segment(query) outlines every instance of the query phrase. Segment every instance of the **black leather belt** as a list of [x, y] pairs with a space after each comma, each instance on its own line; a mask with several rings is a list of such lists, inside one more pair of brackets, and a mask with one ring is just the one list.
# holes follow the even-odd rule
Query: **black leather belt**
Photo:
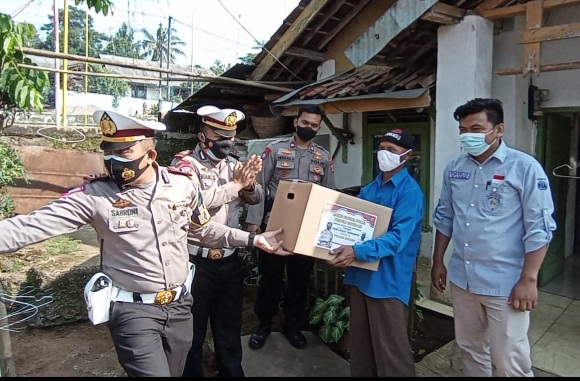
[[[203, 258], [211, 260], [219, 260], [228, 258], [233, 256], [237, 253], [237, 249], [208, 248], [200, 246], [196, 246], [189, 244], [188, 245], [190, 261], [192, 262], [195, 257], [199, 258]], [[198, 247], [195, 253], [191, 251], [193, 247]]]

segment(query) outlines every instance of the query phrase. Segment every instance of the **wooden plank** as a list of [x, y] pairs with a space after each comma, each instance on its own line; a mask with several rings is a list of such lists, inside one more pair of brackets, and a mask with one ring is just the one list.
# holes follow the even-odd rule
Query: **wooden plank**
[[[534, 73], [539, 73], [541, 69], [541, 43], [535, 41], [535, 43], [524, 44], [524, 67], [523, 74], [526, 75], [531, 72]], [[533, 33], [542, 27], [543, 13], [543, 0], [536, 0], [531, 2], [527, 3], [526, 18], [526, 28], [527, 32]]]
[[475, 12], [479, 13], [482, 11], [493, 9], [500, 7], [501, 7], [506, 4], [509, 0], [486, 0], [483, 2], [474, 9]]
[[[580, 62], [572, 62], [568, 63], [552, 64], [541, 65], [540, 70], [542, 72], [549, 72], [556, 71], [571, 70], [580, 69]], [[523, 67], [517, 67], [515, 68], [497, 69], [494, 74], [501, 75], [512, 75], [523, 74]]]
[[[481, 16], [491, 20], [494, 20], [521, 15], [526, 13], [527, 8], [527, 4], [519, 4], [515, 5], [496, 9], [483, 10], [477, 13]], [[568, 6], [580, 5], [580, 0], [545, 0], [543, 3], [543, 9], [546, 11], [557, 8]]]
[[333, 18], [332, 16], [340, 9], [347, 0], [335, 0], [333, 6], [325, 12], [322, 16], [321, 20], [318, 21], [316, 26], [314, 26], [304, 38], [301, 42], [301, 46], [306, 46], [310, 41], [319, 31], [327, 22], [329, 20]]
[[326, 61], [325, 53], [322, 53], [306, 49], [295, 47], [289, 47], [284, 54], [288, 56], [296, 57], [304, 59], [318, 62], [322, 62]]
[[304, 9], [284, 34], [276, 43], [270, 51], [270, 54], [266, 55], [251, 74], [251, 78], [257, 81], [262, 79], [272, 67], [281, 57], [285, 51], [289, 48], [296, 39], [304, 30], [307, 26], [317, 15], [320, 11], [330, 0], [312, 0]]
[[426, 13], [420, 19], [435, 22], [441, 24], [454, 24], [459, 22], [464, 16], [466, 12], [464, 9], [459, 8], [443, 3], [437, 3]]
[[580, 23], [574, 23], [570, 24], [560, 25], [549, 27], [543, 27], [536, 30], [527, 31], [522, 34], [523, 38], [521, 43], [536, 43], [555, 40], [571, 38], [580, 37]]
[[[381, 111], [387, 110], [406, 109], [429, 107], [431, 99], [428, 90], [420, 96], [412, 99], [397, 99], [383, 98], [361, 99], [349, 99], [323, 103], [319, 106], [324, 110], [326, 114], [334, 114], [358, 112]], [[288, 116], [296, 116], [300, 105], [284, 106], [283, 115]]]
[[[321, 41], [317, 46], [318, 50], [321, 50], [326, 47], [327, 44], [339, 33], [340, 33], [349, 22], [358, 15], [363, 8], [368, 4], [370, 0], [357, 0], [356, 5], [349, 14], [342, 18], [342, 20], [330, 31], [328, 33], [325, 38], [321, 40]], [[397, 0], [388, 0], [394, 2]]]

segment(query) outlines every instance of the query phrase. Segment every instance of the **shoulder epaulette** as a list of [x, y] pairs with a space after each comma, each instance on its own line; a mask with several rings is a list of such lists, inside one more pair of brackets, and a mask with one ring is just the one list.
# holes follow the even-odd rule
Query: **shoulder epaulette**
[[168, 172], [175, 174], [184, 175], [190, 177], [194, 175], [194, 169], [190, 166], [182, 166], [178, 168], [178, 167], [169, 166], [165, 168], [167, 168]]
[[83, 181], [84, 179], [85, 183], [91, 183], [95, 181], [100, 181], [108, 179], [110, 179], [109, 175], [106, 173], [95, 173], [97, 174], [92, 174], [84, 176], [83, 177]]
[[191, 150], [186, 150], [175, 154], [174, 157], [178, 158], [182, 158], [191, 154], [195, 151]]
[[312, 143], [316, 148], [321, 150], [322, 151], [326, 153], [330, 153], [326, 148], [318, 144], [314, 143]]
[[269, 145], [273, 145], [284, 142], [288, 142], [291, 138], [281, 138], [274, 140], [269, 143]]

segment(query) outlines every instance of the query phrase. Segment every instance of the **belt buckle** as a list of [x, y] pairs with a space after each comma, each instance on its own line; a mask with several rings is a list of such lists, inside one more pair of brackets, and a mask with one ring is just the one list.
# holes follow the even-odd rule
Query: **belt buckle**
[[155, 303], [160, 304], [165, 304], [169, 303], [173, 301], [177, 293], [175, 290], [165, 290], [163, 291], [157, 292], [156, 296], [155, 297]]
[[211, 249], [211, 247], [208, 251], [208, 258], [212, 260], [218, 260], [222, 258], [223, 256], [223, 250], [221, 249]]

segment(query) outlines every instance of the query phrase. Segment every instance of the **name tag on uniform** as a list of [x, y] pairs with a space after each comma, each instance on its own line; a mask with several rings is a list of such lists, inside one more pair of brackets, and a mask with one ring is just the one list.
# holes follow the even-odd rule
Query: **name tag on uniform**
[[134, 231], [138, 230], [140, 226], [142, 221], [142, 217], [140, 215], [138, 207], [131, 207], [133, 208], [115, 209], [109, 209], [109, 229], [114, 232], [127, 232]]
[[467, 172], [449, 171], [449, 178], [452, 179], [456, 179], [467, 180], [470, 178], [470, 174], [471, 173]]

